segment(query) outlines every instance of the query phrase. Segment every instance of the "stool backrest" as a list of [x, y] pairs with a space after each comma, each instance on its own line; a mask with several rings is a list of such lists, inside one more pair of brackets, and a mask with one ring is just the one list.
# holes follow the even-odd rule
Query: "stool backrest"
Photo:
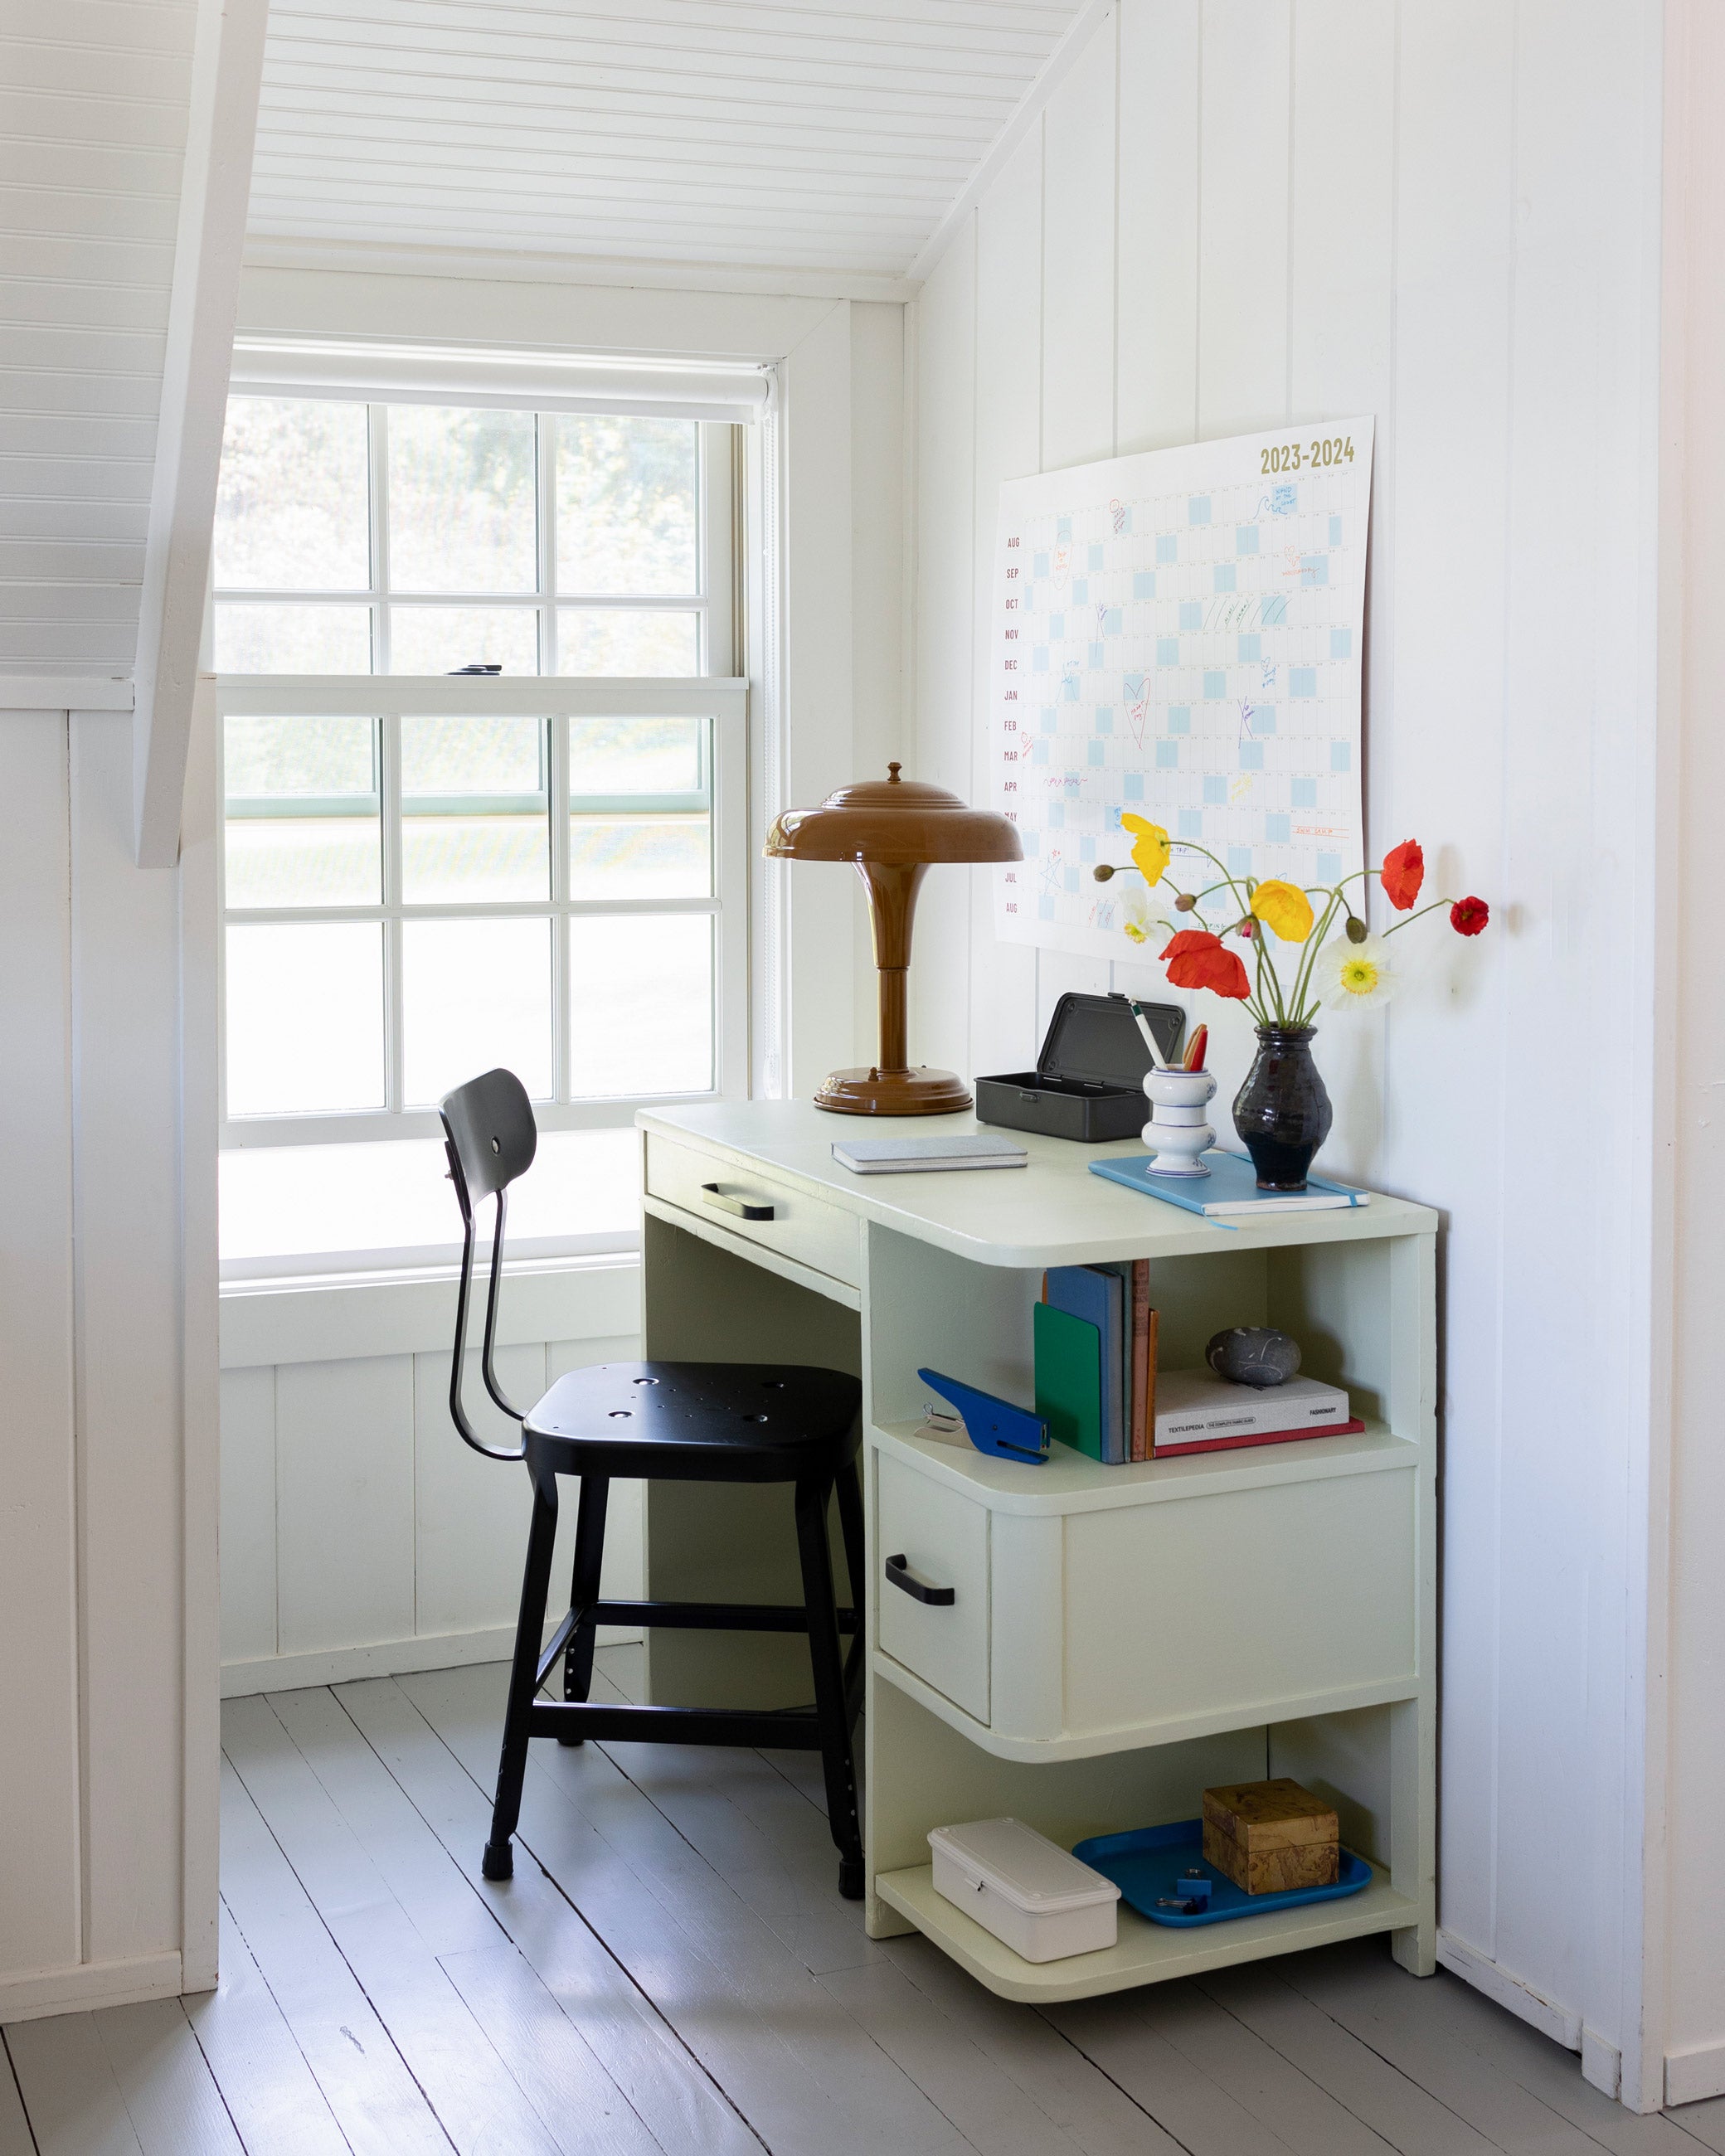
[[515, 1074], [500, 1067], [475, 1078], [445, 1096], [440, 1105], [450, 1179], [454, 1186], [464, 1229], [451, 1376], [450, 1410], [457, 1430], [469, 1445], [490, 1458], [517, 1460], [524, 1456], [524, 1445], [506, 1450], [488, 1445], [475, 1433], [464, 1409], [463, 1387], [478, 1209], [487, 1199], [495, 1198], [495, 1213], [480, 1364], [485, 1390], [501, 1411], [518, 1423], [523, 1416], [503, 1393], [494, 1370], [494, 1349], [506, 1224], [507, 1186], [531, 1165], [536, 1151], [536, 1126], [526, 1091]]

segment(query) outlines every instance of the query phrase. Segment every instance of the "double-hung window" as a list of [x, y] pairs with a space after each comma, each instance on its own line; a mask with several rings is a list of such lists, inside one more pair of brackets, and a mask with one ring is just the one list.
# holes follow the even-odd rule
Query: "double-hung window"
[[[547, 1133], [624, 1128], [642, 1101], [745, 1090], [747, 851], [745, 685], [736, 675], [733, 524], [738, 426], [650, 408], [612, 412], [249, 392], [230, 398], [214, 552], [213, 614], [223, 794], [223, 1132], [226, 1147], [254, 1154], [238, 1210], [255, 1217], [260, 1190], [352, 1182], [335, 1147], [436, 1137], [435, 1103], [454, 1085], [501, 1063], [521, 1076]], [[386, 1226], [336, 1240], [396, 1255], [424, 1236]], [[256, 1256], [256, 1218], [239, 1224], [239, 1257]], [[567, 1246], [589, 1245], [591, 1221], [569, 1219]], [[314, 1230], [275, 1232], [298, 1256]]]

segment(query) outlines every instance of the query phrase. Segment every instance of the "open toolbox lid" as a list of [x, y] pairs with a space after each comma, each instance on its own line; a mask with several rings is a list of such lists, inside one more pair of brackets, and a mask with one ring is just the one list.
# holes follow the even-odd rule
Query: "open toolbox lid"
[[[1134, 1018], [1128, 998], [1119, 992], [1101, 995], [1068, 992], [1058, 998], [1038, 1058], [1038, 1082], [1052, 1085], [1100, 1086], [1137, 1091], [1153, 1061]], [[1140, 1004], [1166, 1060], [1174, 1060], [1182, 1038], [1185, 1014], [1178, 1006]]]
[[927, 1835], [929, 1844], [953, 1862], [972, 1886], [986, 1886], [1019, 1908], [1032, 1914], [1062, 1912], [1118, 1900], [1121, 1889], [1112, 1881], [1021, 1821], [1007, 1817], [934, 1829]]

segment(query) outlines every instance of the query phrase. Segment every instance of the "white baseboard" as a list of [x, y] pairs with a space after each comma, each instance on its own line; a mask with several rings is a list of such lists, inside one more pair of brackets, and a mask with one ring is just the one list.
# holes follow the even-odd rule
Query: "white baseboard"
[[1606, 2096], [1620, 2101], [1622, 2092], [1622, 2066], [1620, 2049], [1584, 2025], [1581, 2040], [1581, 2062], [1584, 2079]]
[[1716, 2043], [1667, 2054], [1665, 2061], [1665, 2102], [1670, 2106], [1677, 2106], [1725, 2095], [1725, 2044]]
[[1583, 2016], [1550, 1999], [1530, 1984], [1440, 1927], [1436, 1941], [1436, 1960], [1498, 2004], [1567, 2049], [1578, 2051], [1583, 2048]]
[[179, 1994], [182, 1980], [182, 1958], [177, 1950], [162, 1953], [0, 1978], [0, 2024], [28, 2020], [71, 2011], [85, 2011]]
[[[515, 1627], [509, 1626], [402, 1639], [320, 1652], [274, 1656], [223, 1664], [221, 1673], [221, 1695], [223, 1698], [330, 1685], [368, 1678], [509, 1661], [514, 1651]], [[638, 1642], [641, 1634], [622, 1627], [601, 1626], [597, 1644], [604, 1646]]]

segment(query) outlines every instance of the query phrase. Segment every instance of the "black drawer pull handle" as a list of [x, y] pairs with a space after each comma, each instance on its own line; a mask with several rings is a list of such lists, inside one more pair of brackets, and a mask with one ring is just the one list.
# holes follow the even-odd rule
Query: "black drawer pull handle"
[[920, 1602], [931, 1606], [952, 1606], [957, 1600], [954, 1588], [933, 1586], [916, 1578], [910, 1570], [906, 1556], [901, 1553], [886, 1558], [885, 1569], [887, 1581]]
[[722, 1193], [717, 1183], [702, 1184], [703, 1202], [708, 1205], [727, 1212], [747, 1220], [772, 1220], [774, 1217], [773, 1204], [752, 1202]]

